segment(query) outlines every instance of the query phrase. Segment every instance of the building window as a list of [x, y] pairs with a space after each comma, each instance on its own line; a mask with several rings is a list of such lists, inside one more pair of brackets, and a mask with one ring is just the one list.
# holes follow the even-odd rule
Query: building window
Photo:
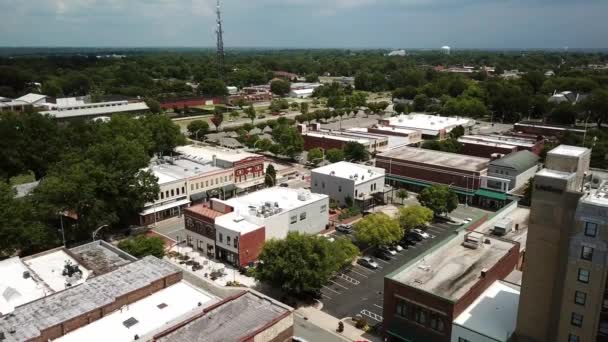
[[182, 187], [182, 194], [185, 194], [185, 187]]
[[581, 305], [585, 305], [586, 301], [586, 293], [579, 291], [575, 291], [575, 303]]
[[238, 248], [238, 237], [235, 237], [234, 240], [234, 247], [237, 248]]
[[407, 312], [408, 308], [406, 302], [402, 300], [398, 300], [396, 304], [396, 314], [399, 316], [403, 317], [407, 317]]
[[414, 312], [414, 320], [419, 323], [425, 325], [426, 323], [427, 318], [427, 314], [425, 310], [417, 307]]
[[578, 281], [583, 283], [587, 283], [589, 282], [590, 274], [589, 270], [579, 268], [578, 273]]
[[164, 199], [164, 193], [162, 192], [161, 191], [160, 196], [161, 200]]
[[586, 222], [585, 225], [585, 236], [594, 237], [598, 236], [597, 235], [597, 229], [598, 225], [595, 223], [590, 222]]
[[169, 196], [169, 192], [168, 189], [165, 193], [165, 197], [167, 198], [171, 197]]
[[581, 259], [591, 261], [593, 256], [593, 248], [587, 246], [583, 246], [581, 250]]
[[292, 224], [297, 222], [297, 215], [293, 215], [295, 216], [291, 216], [290, 221], [291, 225]]
[[326, 205], [322, 205], [320, 208], [320, 212], [323, 213], [327, 211], [327, 207]]
[[434, 330], [441, 332], [445, 331], [445, 325], [443, 320], [442, 317], [436, 314], [431, 314], [430, 317], [430, 327]]
[[571, 318], [571, 323], [573, 326], [582, 327], [583, 317], [583, 315], [576, 313], [572, 313]]
[[222, 233], [219, 233], [219, 242], [222, 243], [223, 243], [223, 237]]
[[175, 196], [175, 194], [174, 189], [171, 189], [171, 197]]
[[306, 212], [304, 212], [300, 214], [300, 221], [305, 220], [306, 218]]
[[338, 191], [341, 192], [342, 191], [342, 187], [340, 186], [338, 186]]
[[[194, 184], [191, 184], [191, 191], [195, 190], [194, 189]], [[196, 185], [198, 190], [198, 183]]]
[[205, 187], [208, 187], [209, 185], [209, 181], [207, 181], [209, 180], [205, 181]]
[[229, 245], [231, 244], [231, 240], [230, 236], [227, 236], [226, 239], [226, 244]]
[[228, 181], [228, 177], [226, 176], [224, 176], [224, 182], [227, 182]]
[[355, 199], [358, 195], [358, 191], [359, 190], [355, 189]]
[[180, 194], [180, 190], [178, 187], [176, 190], [176, 195], [179, 195]]
[[324, 190], [325, 186], [325, 184], [323, 181], [322, 183], [322, 187]]
[[318, 186], [318, 182], [316, 181], [315, 180], [314, 186], [317, 187]]

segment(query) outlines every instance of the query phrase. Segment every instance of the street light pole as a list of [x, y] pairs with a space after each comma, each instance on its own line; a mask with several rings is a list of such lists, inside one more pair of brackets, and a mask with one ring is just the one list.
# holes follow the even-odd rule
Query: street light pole
[[95, 240], [95, 238], [98, 232], [103, 228], [108, 226], [108, 224], [103, 224], [93, 231], [92, 236], [93, 243]]
[[62, 235], [62, 240], [64, 248], [66, 245], [65, 234], [64, 230], [63, 217], [63, 212], [61, 212], [60, 215], [60, 223]]

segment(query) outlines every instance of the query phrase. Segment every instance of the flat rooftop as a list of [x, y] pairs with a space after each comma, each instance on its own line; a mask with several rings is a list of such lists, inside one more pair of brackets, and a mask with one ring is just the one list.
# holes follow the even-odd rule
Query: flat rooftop
[[355, 181], [355, 184], [359, 184], [370, 180], [385, 176], [385, 170], [381, 168], [358, 164], [345, 161], [330, 164], [322, 167], [316, 168], [310, 172], [327, 175], [344, 179], [351, 179]]
[[[0, 293], [0, 316], [7, 314], [13, 311], [16, 307], [43, 297], [54, 292], [24, 264], [18, 256], [0, 261]], [[30, 275], [24, 277], [25, 273]]]
[[[93, 273], [62, 249], [53, 250], [22, 259], [25, 264], [45, 283], [55, 292], [61, 291], [74, 286], [84, 283], [90, 275], [91, 277]], [[66, 264], [77, 265], [82, 273], [81, 275], [74, 274], [70, 277], [63, 274]]]
[[581, 199], [581, 203], [587, 203], [595, 205], [604, 207], [608, 207], [608, 181], [604, 181], [597, 189], [592, 189], [585, 194]]
[[84, 283], [15, 308], [12, 314], [0, 319], [0, 332], [14, 331], [14, 333], [5, 334], [5, 342], [18, 342], [32, 339], [40, 336], [40, 331], [67, 321], [113, 302], [118, 298], [150, 284], [158, 280], [182, 272], [177, 267], [166, 261], [149, 256], [108, 273], [95, 277]]
[[[103, 342], [107, 341], [118, 342], [130, 342], [134, 340], [134, 336], [138, 335], [142, 340], [146, 340], [146, 336], [165, 329], [170, 324], [176, 324], [176, 321], [200, 312], [201, 306], [206, 307], [219, 300], [211, 294], [196, 288], [188, 283], [181, 281], [127, 306], [122, 310], [118, 310], [94, 322], [54, 340], [60, 342], [79, 342], [83, 341], [94, 342]], [[134, 319], [138, 322], [129, 327], [125, 326], [125, 322], [130, 319]]]
[[158, 183], [163, 184], [181, 180], [199, 175], [224, 170], [220, 168], [185, 159], [177, 158], [169, 160], [159, 160], [152, 163], [148, 169], [153, 172], [156, 177], [158, 177]]
[[251, 335], [277, 322], [291, 314], [291, 309], [267, 298], [248, 291], [235, 298], [233, 297], [220, 305], [198, 315], [195, 319], [187, 321], [155, 336], [155, 340], [159, 342], [223, 342], [228, 340], [237, 341], [244, 340]]
[[508, 284], [500, 281], [496, 281], [455, 319], [453, 323], [478, 333], [482, 334], [498, 341], [506, 341], [511, 334], [515, 331], [520, 293], [519, 286]]
[[128, 112], [137, 111], [144, 111], [149, 110], [148, 106], [143, 102], [134, 103], [118, 104], [109, 106], [93, 107], [86, 108], [81, 109], [63, 110], [57, 110], [43, 111], [39, 113], [46, 115], [50, 115], [56, 118], [68, 118], [86, 116], [95, 116], [108, 114]]
[[378, 157], [391, 158], [408, 162], [414, 162], [452, 168], [460, 170], [476, 171], [480, 171], [487, 169], [490, 159], [476, 157], [453, 153], [443, 152], [425, 149], [410, 147], [401, 147], [379, 154]]
[[584, 154], [589, 152], [590, 150], [587, 148], [580, 147], [568, 145], [560, 145], [555, 148], [551, 150], [546, 154], [551, 155], [555, 155], [571, 157], [578, 157]]
[[465, 135], [459, 138], [459, 140], [461, 139], [472, 142], [476, 141], [479, 142], [483, 142], [501, 144], [512, 145], [524, 147], [532, 147], [536, 144], [536, 140], [527, 138], [517, 137], [502, 135]]
[[218, 159], [224, 160], [230, 162], [236, 162], [247, 158], [256, 157], [263, 157], [260, 155], [240, 150], [220, 148], [208, 146], [194, 145], [188, 145], [186, 146], [182, 146], [176, 147], [175, 151], [189, 158], [196, 160], [203, 160], [212, 161], [214, 156]]
[[98, 240], [93, 242], [69, 249], [71, 253], [78, 258], [79, 262], [94, 273], [94, 275], [99, 275], [110, 272], [127, 264], [139, 260], [108, 243], [102, 240]]
[[402, 128], [419, 129], [425, 131], [436, 131], [444, 129], [449, 130], [454, 127], [461, 125], [465, 127], [474, 125], [474, 120], [462, 117], [445, 117], [437, 115], [433, 115], [418, 113], [413, 113], [409, 114], [405, 114], [393, 117], [387, 118], [390, 126], [400, 127]]
[[573, 173], [559, 171], [545, 168], [538, 172], [537, 172], [536, 176], [540, 176], [559, 179], [567, 180], [574, 177], [576, 175]]
[[[512, 227], [511, 231], [499, 237], [507, 240], [517, 242], [520, 244], [520, 251], [525, 250], [527, 241], [528, 229], [529, 224], [530, 208], [518, 207], [507, 215], [505, 219], [510, 219], [512, 222]], [[498, 222], [486, 222], [474, 230], [484, 234], [491, 234], [495, 226]]]
[[483, 237], [484, 242], [489, 240], [489, 244], [483, 243], [476, 249], [468, 248], [462, 245], [465, 235], [461, 234], [434, 251], [425, 255], [420, 259], [401, 268], [386, 277], [416, 289], [433, 294], [451, 301], [456, 302], [476, 284], [481, 276], [481, 271], [491, 268], [512, 249], [515, 243], [497, 239], [487, 235]]
[[[364, 137], [352, 134], [347, 134], [340, 132], [318, 131], [310, 131], [302, 134], [304, 136], [308, 136], [347, 142], [356, 142], [362, 144], [368, 144], [375, 140], [370, 137]], [[375, 139], [381, 139], [379, 137]]]

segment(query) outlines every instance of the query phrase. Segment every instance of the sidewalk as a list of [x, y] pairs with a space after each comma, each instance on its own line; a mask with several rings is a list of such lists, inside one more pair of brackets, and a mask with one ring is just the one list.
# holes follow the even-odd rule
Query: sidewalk
[[[336, 330], [338, 326], [339, 319], [311, 306], [306, 307], [301, 307], [296, 310], [296, 314], [299, 314], [307, 318], [308, 321], [317, 326], [333, 333], [336, 335], [340, 336], [349, 341], [371, 341], [362, 335], [367, 334], [362, 330], [356, 328], [348, 322], [344, 321], [344, 331], [341, 333], [337, 333]], [[381, 342], [381, 339], [376, 340]]]

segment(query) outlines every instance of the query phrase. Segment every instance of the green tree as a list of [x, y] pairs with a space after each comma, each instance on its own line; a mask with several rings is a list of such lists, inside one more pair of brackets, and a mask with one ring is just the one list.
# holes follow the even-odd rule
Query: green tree
[[413, 101], [413, 109], [416, 111], [425, 111], [429, 103], [429, 99], [427, 95], [421, 94], [417, 94], [419, 95], [416, 95]]
[[145, 101], [151, 113], [156, 114], [158, 114], [162, 112], [162, 108], [160, 102], [157, 101], [157, 100], [149, 98]]
[[331, 163], [335, 163], [344, 160], [344, 151], [340, 149], [334, 148], [326, 151], [326, 156], [327, 160]]
[[451, 130], [449, 134], [450, 138], [455, 139], [457, 139], [465, 135], [465, 130], [463, 126], [462, 125], [458, 125]]
[[415, 87], [411, 86], [405, 86], [407, 87], [395, 89], [392, 94], [392, 97], [396, 99], [408, 99], [413, 100], [418, 93], [418, 91]]
[[403, 207], [399, 209], [398, 216], [398, 220], [401, 226], [406, 232], [412, 229], [417, 228], [429, 222], [433, 219], [433, 211], [428, 208], [418, 205], [412, 205], [414, 206]]
[[531, 206], [532, 194], [534, 186], [534, 179], [533, 177], [528, 180], [528, 181], [524, 190], [523, 196], [521, 200], [520, 199], [520, 204], [527, 206]]
[[396, 103], [393, 108], [396, 113], [401, 114], [405, 114], [408, 112], [408, 108], [406, 104], [402, 103]]
[[289, 82], [284, 80], [276, 79], [271, 82], [270, 87], [272, 93], [279, 96], [284, 96], [288, 94], [290, 90], [290, 84]]
[[153, 153], [168, 154], [172, 153], [175, 147], [186, 144], [186, 140], [179, 127], [168, 117], [162, 114], [151, 114], [153, 115], [148, 115], [143, 118], [144, 127], [148, 129], [152, 143], [151, 148]]
[[387, 215], [383, 213], [374, 213], [367, 216], [355, 223], [355, 236], [357, 240], [368, 244], [372, 246], [377, 246], [389, 244], [401, 240], [403, 237], [404, 233], [397, 220], [391, 218]]
[[269, 164], [266, 169], [265, 174], [265, 185], [268, 187], [272, 187], [277, 185], [276, 182], [276, 171], [273, 165]]
[[201, 81], [198, 88], [198, 92], [203, 95], [208, 96], [224, 96], [228, 95], [228, 91], [225, 83], [221, 80], [213, 78], [206, 78]]
[[219, 111], [215, 111], [214, 115], [213, 116], [210, 120], [216, 128], [216, 131], [219, 131], [219, 129], [224, 119], [224, 115], [223, 113]]
[[309, 149], [307, 157], [308, 161], [314, 165], [318, 164], [322, 161], [324, 157], [324, 153], [322, 149], [320, 148], [314, 148], [310, 150]]
[[458, 198], [455, 192], [453, 192], [447, 185], [433, 185], [422, 190], [418, 196], [418, 200], [422, 206], [429, 208], [436, 215], [444, 215], [456, 209], [458, 205]]
[[287, 156], [292, 159], [293, 159], [303, 151], [304, 141], [300, 133], [294, 127], [286, 125], [280, 125], [277, 127], [275, 127], [272, 133], [274, 141], [280, 146], [280, 154]]
[[307, 115], [309, 112], [309, 104], [306, 102], [302, 102], [300, 105], [300, 110], [302, 115]]
[[209, 123], [203, 120], [196, 120], [191, 122], [187, 125], [187, 130], [190, 137], [193, 138], [203, 137], [205, 135], [209, 132]]
[[315, 82], [319, 82], [319, 78], [318, 74], [312, 73], [311, 74], [307, 74], [305, 77], [306, 82], [314, 83]]
[[602, 128], [602, 123], [608, 119], [608, 90], [604, 89], [596, 89], [581, 103], [582, 107], [590, 113], [593, 120], [595, 120], [598, 129]]
[[257, 116], [256, 110], [255, 109], [253, 105], [251, 105], [245, 109], [245, 113], [251, 121], [252, 126]]
[[577, 114], [575, 107], [569, 103], [563, 102], [555, 106], [550, 112], [548, 117], [548, 121], [552, 123], [564, 125], [571, 125], [575, 124], [576, 120]]
[[142, 235], [136, 236], [138, 237], [126, 239], [119, 242], [118, 247], [128, 253], [138, 258], [142, 258], [150, 255], [154, 256], [158, 258], [163, 258], [165, 254], [165, 248], [163, 239], [155, 236], [149, 237]]
[[347, 142], [344, 146], [344, 156], [346, 160], [363, 161], [367, 161], [369, 158], [369, 153], [365, 147], [365, 146], [357, 142]]
[[42, 89], [41, 90], [42, 94], [53, 97], [59, 97], [63, 96], [63, 91], [61, 87], [60, 83], [55, 80], [50, 80], [46, 82], [45, 81], [42, 85]]
[[343, 267], [351, 263], [358, 253], [358, 249], [348, 240], [344, 238], [331, 242], [324, 238], [316, 236], [306, 235], [296, 232], [290, 232], [285, 239], [279, 240], [272, 239], [266, 242], [259, 257], [260, 262], [254, 273], [254, 277], [260, 281], [267, 282], [271, 285], [284, 291], [288, 294], [300, 297], [314, 295], [326, 284], [334, 273]]
[[399, 189], [396, 194], [399, 199], [401, 199], [402, 204], [403, 204], [405, 199], [408, 198], [409, 194], [408, 194], [407, 190], [403, 189]]

